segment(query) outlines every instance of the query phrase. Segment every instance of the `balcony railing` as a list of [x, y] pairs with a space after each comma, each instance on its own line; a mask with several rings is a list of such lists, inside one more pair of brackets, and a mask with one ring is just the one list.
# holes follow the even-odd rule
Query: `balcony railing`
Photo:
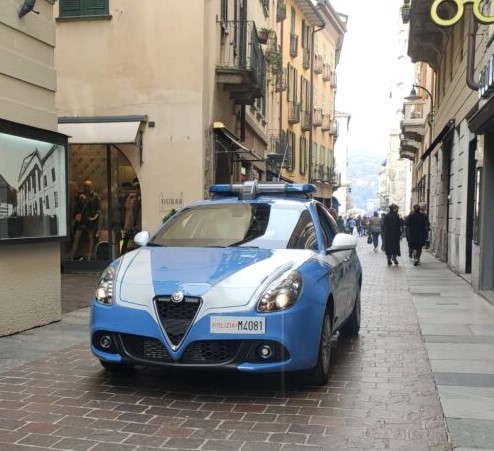
[[331, 88], [336, 89], [337, 87], [337, 76], [336, 72], [333, 71], [330, 76], [330, 84]]
[[421, 100], [415, 101], [408, 101], [403, 104], [403, 119], [401, 122], [401, 127], [402, 133], [406, 139], [409, 139], [420, 142], [425, 134], [425, 128], [427, 115], [426, 102]]
[[221, 26], [221, 47], [219, 57], [216, 66], [217, 82], [223, 84], [226, 90], [230, 91], [231, 97], [239, 104], [254, 104], [255, 98], [262, 97], [262, 89], [265, 78], [265, 66], [262, 51], [258, 41], [258, 35], [254, 21], [222, 21]]
[[301, 122], [300, 121], [300, 103], [299, 103], [292, 101], [288, 101], [288, 122], [292, 124]]
[[281, 92], [286, 91], [287, 87], [286, 76], [286, 68], [284, 68], [280, 73], [276, 73], [275, 76], [275, 92]]
[[323, 113], [322, 116], [322, 121], [321, 130], [325, 132], [330, 130], [331, 118], [330, 114], [326, 113]]
[[338, 121], [334, 120], [331, 120], [330, 123], [330, 127], [329, 131], [331, 135], [333, 135], [334, 138], [337, 138], [339, 135], [339, 130]]
[[309, 48], [303, 48], [303, 59], [302, 64], [304, 69], [306, 70], [310, 68], [310, 61], [311, 53]]
[[269, 143], [268, 148], [267, 161], [273, 165], [280, 167], [291, 167], [291, 162], [289, 161], [290, 153], [288, 148], [288, 144], [287, 133], [283, 130], [272, 130], [269, 136]]
[[321, 163], [314, 162], [312, 166], [312, 174], [311, 174], [313, 181], [320, 182], [322, 181], [324, 174], [324, 167]]
[[330, 81], [331, 75], [331, 68], [330, 64], [326, 63], [324, 63], [323, 66], [323, 81]]
[[298, 35], [293, 33], [290, 33], [290, 56], [292, 57], [296, 57], [298, 54]]
[[322, 124], [322, 108], [314, 108], [313, 119], [313, 126], [316, 127], [320, 127]]
[[300, 114], [301, 119], [300, 122], [302, 131], [309, 131], [311, 127], [310, 124], [310, 115], [308, 111], [301, 111], [301, 116]]
[[314, 73], [319, 74], [321, 74], [323, 71], [323, 59], [321, 55], [317, 54], [315, 54], [314, 57]]

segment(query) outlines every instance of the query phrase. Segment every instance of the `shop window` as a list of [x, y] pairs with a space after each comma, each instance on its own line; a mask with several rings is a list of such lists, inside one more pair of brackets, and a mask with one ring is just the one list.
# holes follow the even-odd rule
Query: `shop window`
[[[30, 127], [5, 121], [0, 119], [0, 241], [15, 240], [37, 240], [45, 238], [63, 237], [67, 236], [67, 225], [65, 204], [66, 188], [65, 184], [66, 170], [66, 137], [50, 131], [34, 129]], [[48, 198], [55, 192], [60, 193], [63, 200], [60, 204], [51, 205]], [[50, 175], [54, 169], [57, 173], [57, 182], [50, 182]]]
[[100, 16], [109, 14], [109, 7], [108, 0], [60, 0], [60, 7], [59, 11], [60, 17], [94, 16]]

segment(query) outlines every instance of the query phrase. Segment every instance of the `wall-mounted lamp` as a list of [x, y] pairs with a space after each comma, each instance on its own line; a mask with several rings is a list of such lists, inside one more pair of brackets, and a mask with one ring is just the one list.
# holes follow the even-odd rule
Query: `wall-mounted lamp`
[[430, 91], [424, 87], [417, 84], [413, 84], [412, 88], [409, 95], [405, 97], [405, 100], [413, 101], [422, 99], [422, 97], [417, 94], [416, 88], [420, 88], [421, 89], [427, 93], [430, 99], [430, 104], [429, 123], [432, 125], [434, 122], [434, 108], [433, 97]]
[[23, 4], [21, 6], [18, 11], [18, 17], [21, 18], [30, 12], [34, 12], [35, 14], [39, 14], [39, 11], [35, 11], [34, 8], [36, 1], [37, 0], [24, 0]]

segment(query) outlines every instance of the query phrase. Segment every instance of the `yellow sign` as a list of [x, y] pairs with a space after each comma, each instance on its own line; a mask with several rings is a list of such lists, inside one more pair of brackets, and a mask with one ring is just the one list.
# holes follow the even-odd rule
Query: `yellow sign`
[[[482, 24], [487, 25], [494, 23], [494, 16], [483, 16], [481, 9], [481, 4], [485, 0], [434, 0], [431, 9], [431, 19], [438, 25], [446, 27], [454, 25], [460, 20], [463, 15], [465, 5], [470, 3], [473, 4], [473, 13], [476, 20]], [[454, 3], [456, 7], [456, 13], [450, 18], [444, 19], [438, 15], [438, 9], [441, 3]]]

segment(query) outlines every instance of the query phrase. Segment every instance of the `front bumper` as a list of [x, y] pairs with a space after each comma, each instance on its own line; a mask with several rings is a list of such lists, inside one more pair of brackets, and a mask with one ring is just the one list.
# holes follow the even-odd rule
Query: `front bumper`
[[[294, 371], [312, 368], [316, 365], [320, 332], [320, 320], [322, 314], [315, 305], [305, 306], [301, 303], [283, 312], [272, 313], [263, 315], [266, 320], [266, 331], [263, 335], [241, 334], [216, 334], [210, 332], [210, 316], [219, 317], [218, 313], [204, 316], [192, 326], [178, 347], [172, 346], [160, 326], [149, 312], [120, 305], [105, 306], [93, 301], [91, 312], [91, 350], [96, 357], [104, 361], [138, 365], [222, 370], [232, 370], [248, 372], [261, 372]], [[245, 312], [229, 312], [227, 316], [245, 316]], [[111, 344], [107, 346], [109, 337]]]

